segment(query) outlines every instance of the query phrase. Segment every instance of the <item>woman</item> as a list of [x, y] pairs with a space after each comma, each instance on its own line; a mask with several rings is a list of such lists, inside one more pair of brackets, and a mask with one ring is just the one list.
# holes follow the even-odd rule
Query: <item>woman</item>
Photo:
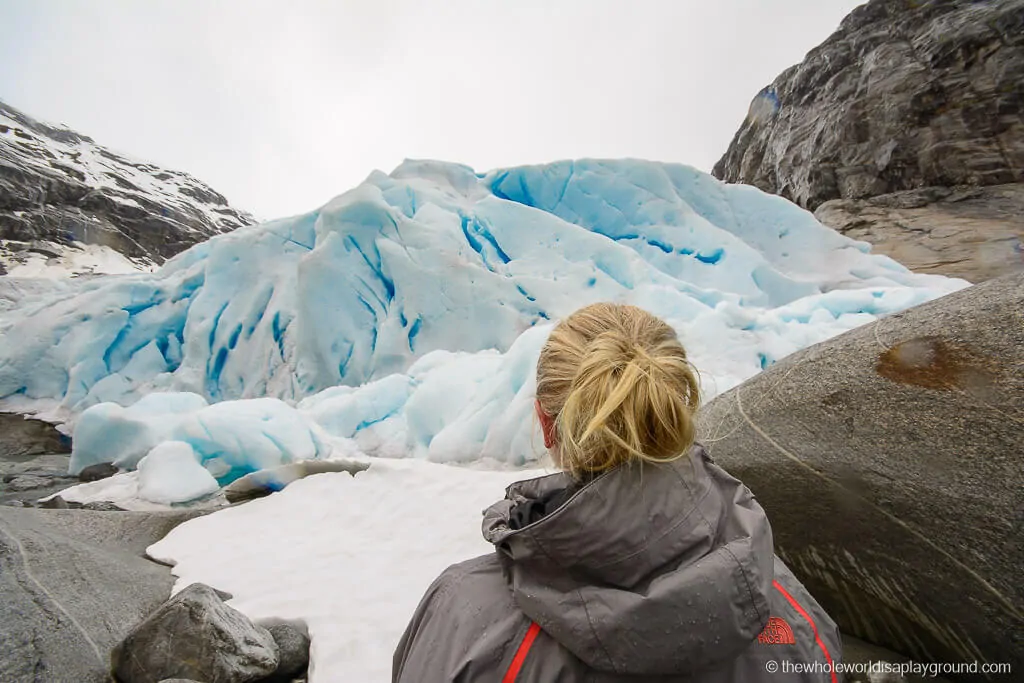
[[698, 405], [698, 381], [672, 328], [651, 314], [628, 305], [596, 304], [578, 311], [555, 327], [540, 355], [537, 372], [536, 409], [546, 445], [562, 473], [512, 484], [504, 499], [484, 511], [483, 534], [497, 552], [450, 567], [430, 586], [395, 652], [393, 681], [407, 683], [490, 681], [550, 682], [675, 681], [725, 682], [838, 681], [831, 671], [841, 655], [837, 627], [773, 553], [772, 534], [764, 512], [746, 487], [715, 465], [694, 438], [693, 414]]

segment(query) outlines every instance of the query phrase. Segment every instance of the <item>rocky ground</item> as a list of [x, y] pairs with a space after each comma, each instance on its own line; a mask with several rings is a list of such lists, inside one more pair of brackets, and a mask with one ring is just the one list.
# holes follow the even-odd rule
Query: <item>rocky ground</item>
[[[85, 480], [111, 475], [117, 468], [99, 465], [77, 477], [68, 476], [69, 441], [50, 424], [11, 414], [0, 414], [0, 603], [0, 679], [6, 683], [107, 682], [112, 669], [122, 683], [169, 680], [188, 672], [196, 682], [259, 680], [269, 683], [304, 683], [310, 642], [303, 632], [288, 624], [259, 627], [223, 603], [225, 597], [208, 588], [195, 588], [167, 602], [174, 581], [169, 568], [146, 559], [144, 550], [180, 523], [208, 511], [195, 509], [142, 513], [125, 511], [109, 503], [66, 504], [59, 495], [47, 504], [38, 500]], [[254, 633], [260, 645], [250, 644]]]
[[34, 506], [36, 500], [78, 483], [79, 478], [68, 475], [68, 466], [70, 455], [70, 439], [60, 433], [50, 424], [35, 420], [27, 420], [21, 415], [0, 413], [0, 505], [16, 506]]

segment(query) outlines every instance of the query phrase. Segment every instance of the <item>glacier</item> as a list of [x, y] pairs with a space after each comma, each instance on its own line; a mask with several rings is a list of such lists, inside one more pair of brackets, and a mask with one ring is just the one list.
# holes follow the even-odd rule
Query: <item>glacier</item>
[[164, 441], [184, 441], [221, 485], [249, 471], [356, 447], [367, 454], [463, 462], [484, 458], [520, 466], [540, 457], [531, 420], [535, 361], [552, 324], [584, 304], [604, 300], [634, 303], [664, 318], [676, 329], [699, 371], [705, 399], [728, 389], [789, 353], [875, 319], [967, 286], [965, 281], [915, 273], [818, 223], [810, 213], [780, 198], [743, 185], [727, 185], [689, 166], [633, 160], [577, 160], [479, 173], [461, 164], [408, 160], [390, 174], [375, 171], [363, 183], [308, 214], [243, 227], [196, 245], [150, 273], [106, 276], [20, 294], [17, 307], [0, 311], [0, 408], [40, 414], [74, 427], [73, 471], [99, 461], [134, 467]]

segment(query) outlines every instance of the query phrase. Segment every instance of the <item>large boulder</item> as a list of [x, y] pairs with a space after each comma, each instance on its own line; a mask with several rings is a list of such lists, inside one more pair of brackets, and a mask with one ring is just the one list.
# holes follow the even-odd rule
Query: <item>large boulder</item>
[[168, 568], [143, 558], [145, 548], [159, 539], [184, 519], [197, 515], [193, 512], [156, 513], [96, 512], [81, 510], [43, 510], [0, 507], [0, 644], [0, 681], [7, 683], [40, 683], [44, 681], [73, 681], [77, 683], [97, 683], [108, 680], [110, 649], [141, 619], [166, 599], [174, 582]]
[[921, 660], [1011, 662], [1015, 672], [1024, 670], [1024, 535], [1020, 524], [1024, 521], [1024, 278], [1023, 274], [992, 280], [867, 325], [790, 356], [707, 405], [698, 415], [700, 438], [717, 462], [748, 484], [768, 512], [780, 554], [846, 632]]
[[[955, 208], [946, 197], [957, 188], [1014, 185], [1024, 182], [1024, 0], [955, 1], [947, 0], [871, 0], [851, 11], [834, 34], [807, 54], [803, 62], [786, 70], [756, 96], [749, 114], [712, 173], [719, 179], [750, 184], [783, 196], [814, 212], [826, 224], [877, 244], [883, 252], [900, 259], [888, 246], [909, 244], [922, 238], [959, 244], [947, 269], [942, 248], [924, 258], [925, 270], [978, 280], [1019, 270], [1022, 262], [1015, 256], [1024, 228], [1018, 213], [1001, 214], [999, 193]], [[918, 210], [907, 214], [898, 210], [902, 192], [922, 193], [911, 198]], [[968, 227], [974, 232], [973, 243], [959, 235]]]
[[270, 631], [254, 624], [244, 615], [225, 604], [212, 587], [196, 582], [186, 587], [134, 628], [124, 641], [117, 645], [111, 655], [113, 675], [121, 683], [157, 683], [169, 678], [180, 678], [219, 683], [243, 683], [260, 680], [274, 673], [279, 665], [278, 647]]

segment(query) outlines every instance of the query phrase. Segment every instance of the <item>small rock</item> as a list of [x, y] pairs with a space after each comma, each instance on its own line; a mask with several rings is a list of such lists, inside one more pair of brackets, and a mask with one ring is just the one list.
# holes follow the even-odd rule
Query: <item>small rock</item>
[[206, 585], [197, 583], [190, 585], [165, 603], [136, 627], [111, 653], [112, 673], [120, 683], [148, 683], [176, 677], [200, 681], [215, 681], [219, 683], [241, 683], [265, 678], [278, 668], [278, 645], [267, 630], [254, 624], [244, 615], [223, 603], [215, 590]]
[[53, 479], [30, 475], [21, 475], [13, 478], [7, 483], [8, 490], [15, 492], [24, 491], [46, 487], [53, 484]]
[[296, 677], [304, 673], [309, 664], [309, 656], [310, 640], [308, 636], [294, 626], [286, 623], [282, 623], [269, 627], [269, 631], [278, 646], [279, 658], [279, 664], [273, 675], [267, 679], [271, 683], [290, 683]]
[[90, 502], [82, 505], [82, 509], [97, 511], [126, 511], [126, 509], [118, 506], [112, 502], [106, 501], [99, 501], [95, 502]]
[[52, 496], [54, 497], [38, 502], [38, 507], [48, 509], [69, 509], [69, 504], [59, 495]]
[[158, 683], [203, 683], [192, 679], [172, 678], [174, 679], [164, 679]]
[[119, 472], [118, 468], [110, 463], [99, 463], [84, 468], [79, 474], [79, 480], [83, 482], [92, 482], [107, 478]]

